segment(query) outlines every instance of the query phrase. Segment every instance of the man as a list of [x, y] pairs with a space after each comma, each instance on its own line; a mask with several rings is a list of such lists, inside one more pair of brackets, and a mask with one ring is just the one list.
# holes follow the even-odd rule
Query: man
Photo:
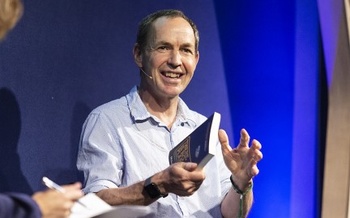
[[94, 192], [111, 205], [133, 204], [138, 205], [150, 205], [155, 211], [157, 217], [231, 217], [246, 216], [252, 204], [252, 178], [258, 174], [257, 162], [262, 159], [261, 146], [258, 141], [253, 140], [249, 148], [249, 135], [243, 128], [239, 145], [235, 150], [230, 148], [227, 135], [224, 130], [219, 130], [219, 139], [222, 146], [217, 146], [217, 155], [205, 166], [204, 170], [196, 170], [196, 163], [176, 163], [169, 166], [168, 159], [168, 152], [198, 126], [205, 121], [205, 117], [189, 109], [179, 96], [185, 89], [193, 77], [195, 69], [199, 59], [198, 47], [199, 39], [198, 31], [194, 23], [180, 11], [174, 10], [163, 10], [154, 13], [143, 19], [140, 23], [136, 42], [133, 51], [135, 61], [140, 70], [141, 80], [140, 85], [132, 89], [128, 95], [103, 105], [92, 111], [84, 124], [77, 162], [77, 168], [85, 173], [85, 192]]
[[[21, 193], [0, 193], [0, 218], [9, 218], [13, 217], [20, 218], [35, 218], [44, 217], [42, 218], [68, 217], [75, 201], [84, 195], [81, 190], [81, 184], [78, 182], [74, 184], [62, 186], [66, 193], [62, 193], [52, 190], [48, 190], [37, 192], [31, 196]], [[20, 17], [22, 13], [22, 3], [18, 0], [0, 0], [0, 41], [5, 37], [9, 30], [13, 28]]]

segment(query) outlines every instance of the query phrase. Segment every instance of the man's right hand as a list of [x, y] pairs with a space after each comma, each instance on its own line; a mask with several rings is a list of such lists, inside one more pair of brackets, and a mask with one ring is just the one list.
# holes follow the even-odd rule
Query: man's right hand
[[197, 164], [189, 162], [178, 162], [180, 163], [175, 163], [170, 166], [164, 170], [156, 174], [152, 177], [152, 181], [157, 184], [159, 188], [162, 193], [173, 193], [180, 196], [191, 196], [194, 192], [198, 190], [205, 178], [204, 170], [197, 170]]

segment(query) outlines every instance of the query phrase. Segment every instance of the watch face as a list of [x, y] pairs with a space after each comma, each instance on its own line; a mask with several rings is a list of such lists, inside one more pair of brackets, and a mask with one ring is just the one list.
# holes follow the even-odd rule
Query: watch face
[[144, 187], [148, 195], [152, 198], [157, 198], [161, 196], [161, 194], [157, 186], [155, 185], [157, 184], [151, 183], [150, 184], [146, 184], [146, 186]]

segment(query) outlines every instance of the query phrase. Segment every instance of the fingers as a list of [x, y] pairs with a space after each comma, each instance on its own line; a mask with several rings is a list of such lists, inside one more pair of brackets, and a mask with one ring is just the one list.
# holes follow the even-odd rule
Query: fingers
[[221, 144], [229, 145], [229, 141], [226, 131], [222, 129], [220, 129], [218, 134], [219, 140]]
[[249, 178], [252, 178], [256, 176], [257, 174], [258, 176], [259, 170], [257, 166], [257, 162], [255, 160], [251, 160], [249, 164], [250, 165], [250, 169], [247, 170], [247, 175], [248, 173]]
[[74, 202], [71, 199], [67, 198], [67, 193], [63, 193], [53, 190], [49, 190], [38, 192], [36, 192], [32, 197], [33, 199], [38, 205], [42, 214], [42, 217], [66, 217], [70, 214], [70, 210], [72, 207]]
[[182, 162], [183, 165], [182, 166], [185, 170], [190, 171], [190, 172], [196, 170], [197, 166], [197, 164], [192, 162]]
[[82, 186], [80, 182], [76, 182], [76, 183], [68, 185], [61, 186], [64, 188], [65, 192], [66, 193], [64, 193], [67, 198], [72, 200], [76, 200], [82, 197], [84, 194], [81, 189]]
[[258, 141], [254, 139], [252, 142], [251, 146], [249, 150], [250, 155], [252, 159], [253, 159], [257, 162], [260, 161], [263, 157], [263, 155], [261, 151], [260, 151], [262, 147], [259, 141]]
[[231, 151], [232, 149], [229, 144], [229, 141], [226, 131], [222, 129], [220, 129], [218, 134], [220, 143], [222, 147], [222, 151], [223, 153], [227, 153]]
[[204, 169], [197, 169], [198, 164], [191, 162], [183, 162], [181, 163], [184, 170], [189, 171], [185, 174], [181, 174], [186, 176], [184, 178], [195, 183], [202, 183], [202, 182], [205, 178], [205, 174], [203, 170]]
[[249, 144], [250, 137], [248, 133], [245, 129], [241, 129], [240, 134], [240, 142], [238, 146], [237, 147], [238, 149], [244, 147], [248, 147], [248, 142]]
[[254, 139], [252, 141], [250, 147], [249, 146], [250, 137], [248, 133], [245, 129], [242, 129], [241, 132], [241, 136], [239, 146], [238, 144], [237, 149], [244, 148], [249, 148], [249, 152], [251, 155], [251, 157], [257, 161], [261, 160], [262, 158], [262, 154], [260, 151], [262, 147], [261, 143], [258, 140]]
[[65, 185], [61, 186], [66, 190], [64, 191], [69, 191], [74, 190], [81, 189], [82, 185], [80, 182], [75, 182], [75, 183], [67, 185]]
[[251, 146], [249, 149], [249, 154], [250, 160], [248, 169], [248, 175], [252, 177], [255, 177], [259, 172], [259, 168], [258, 170], [257, 164], [263, 157], [263, 155], [261, 151], [260, 151], [262, 147], [259, 141], [258, 141], [254, 139], [251, 144]]
[[251, 147], [255, 148], [256, 149], [261, 150], [262, 146], [260, 142], [258, 140], [254, 139], [252, 142]]
[[197, 169], [197, 165], [196, 163], [186, 162], [180, 162], [172, 165], [166, 170], [169, 175], [169, 179], [167, 180], [170, 184], [167, 184], [167, 191], [170, 192], [174, 193], [181, 196], [189, 196], [199, 189], [201, 185], [205, 178], [205, 174], [203, 170]]
[[189, 186], [190, 187], [186, 190], [187, 191], [183, 193], [183, 196], [190, 196], [194, 194], [200, 187], [202, 183], [194, 183], [193, 185]]

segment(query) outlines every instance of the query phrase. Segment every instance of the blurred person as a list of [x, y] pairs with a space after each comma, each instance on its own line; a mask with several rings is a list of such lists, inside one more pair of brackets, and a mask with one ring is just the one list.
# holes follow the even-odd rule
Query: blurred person
[[6, 35], [15, 25], [20, 18], [22, 14], [23, 10], [23, 6], [20, 0], [0, 0], [0, 40], [2, 40]]
[[73, 205], [76, 200], [83, 196], [83, 192], [81, 190], [81, 185], [78, 181], [77, 183], [62, 186], [65, 190], [64, 194], [55, 190], [47, 190], [35, 192], [32, 196], [26, 194], [13, 192], [5, 193], [0, 193], [0, 218], [10, 218], [14, 217], [19, 218], [41, 218], [39, 217], [47, 218], [64, 217], [68, 217], [71, 213], [71, 209]]
[[[66, 217], [70, 215], [74, 202], [78, 199], [83, 196], [83, 192], [81, 190], [81, 183], [77, 182], [73, 184], [63, 186], [65, 192], [63, 193], [53, 190], [47, 190], [36, 192], [32, 196], [22, 193], [8, 192], [10, 193], [0, 193], [0, 218], [37, 218], [41, 217], [45, 218]], [[0, 0], [0, 41], [4, 39], [9, 30], [11, 30], [19, 19], [22, 14], [23, 8], [21, 1], [17, 0]]]

